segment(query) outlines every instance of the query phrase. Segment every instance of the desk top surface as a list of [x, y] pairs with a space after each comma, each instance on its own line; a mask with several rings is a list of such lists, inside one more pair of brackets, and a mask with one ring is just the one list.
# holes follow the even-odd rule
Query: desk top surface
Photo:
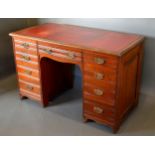
[[58, 24], [52, 23], [48, 23], [50, 24], [45, 24], [32, 27], [21, 30], [10, 34], [12, 36], [22, 36], [32, 38], [38, 40], [47, 40], [47, 41], [78, 48], [89, 50], [94, 50], [99, 52], [108, 53], [113, 55], [117, 55], [119, 56], [125, 53], [128, 49], [133, 47], [134, 46], [138, 43], [144, 40], [144, 37], [139, 35], [133, 34], [110, 31], [100, 29], [83, 27], [70, 25]]

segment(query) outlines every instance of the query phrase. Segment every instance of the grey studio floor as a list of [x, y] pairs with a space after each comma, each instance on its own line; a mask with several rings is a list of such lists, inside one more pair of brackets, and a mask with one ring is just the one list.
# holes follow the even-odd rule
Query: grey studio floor
[[13, 75], [0, 81], [0, 135], [3, 136], [45, 136], [49, 135], [54, 136], [94, 136], [133, 135], [155, 135], [155, 97], [148, 96], [144, 95], [140, 95], [140, 102], [138, 106], [127, 118], [120, 128], [117, 134], [113, 134], [110, 128], [103, 125], [98, 124], [94, 122], [83, 123], [82, 114], [82, 97], [80, 89], [77, 87], [71, 90], [67, 91], [58, 97], [52, 102], [51, 102], [49, 107], [43, 109], [37, 102], [29, 100], [29, 99], [21, 101], [18, 96], [17, 82], [15, 75]]

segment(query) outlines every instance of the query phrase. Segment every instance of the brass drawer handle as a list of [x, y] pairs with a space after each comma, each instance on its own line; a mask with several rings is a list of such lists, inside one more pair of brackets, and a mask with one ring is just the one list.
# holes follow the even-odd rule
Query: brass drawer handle
[[100, 64], [104, 64], [105, 63], [105, 59], [97, 57], [95, 58], [94, 59], [95, 63]]
[[52, 54], [53, 51], [50, 49], [41, 49], [48, 54]]
[[73, 53], [67, 53], [67, 55], [70, 59], [74, 59], [75, 58], [75, 54]]
[[26, 85], [26, 88], [31, 91], [31, 89], [32, 91], [34, 87], [29, 85]]
[[23, 43], [20, 45], [27, 49], [29, 48], [29, 44], [27, 43]]
[[105, 75], [101, 73], [97, 73], [96, 71], [95, 76], [95, 78], [98, 80], [102, 80], [104, 76]]
[[24, 60], [29, 61], [32, 59], [28, 56], [23, 56], [25, 55], [21, 56]]
[[32, 73], [32, 71], [28, 70], [23, 71], [25, 72], [25, 74], [31, 75]]
[[98, 107], [95, 106], [93, 109], [95, 113], [96, 113], [100, 114], [104, 112], [102, 108]]
[[103, 90], [99, 89], [94, 89], [95, 96], [96, 95], [100, 96], [103, 95]]

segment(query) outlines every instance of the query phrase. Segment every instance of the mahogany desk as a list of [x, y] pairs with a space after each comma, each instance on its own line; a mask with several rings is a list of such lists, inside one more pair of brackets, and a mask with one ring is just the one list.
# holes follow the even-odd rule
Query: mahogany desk
[[17, 73], [18, 73], [19, 89], [21, 98], [27, 97], [31, 99], [39, 101], [43, 106], [47, 106], [50, 99], [51, 100], [61, 92], [67, 89], [72, 88], [73, 84], [72, 64], [76, 64], [80, 67], [83, 77], [83, 116], [85, 121], [92, 120], [109, 126], [113, 129], [113, 133], [117, 131], [123, 119], [130, 109], [136, 106], [138, 102], [140, 83], [142, 58], [143, 52], [143, 43], [144, 39], [143, 36], [132, 34], [122, 33], [103, 30], [83, 27], [50, 23], [28, 28], [23, 30], [11, 33], [13, 40], [14, 51]]

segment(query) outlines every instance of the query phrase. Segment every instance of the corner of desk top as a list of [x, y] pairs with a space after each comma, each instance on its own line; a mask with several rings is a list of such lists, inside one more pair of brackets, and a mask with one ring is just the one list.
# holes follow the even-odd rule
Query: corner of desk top
[[8, 34], [9, 36], [13, 37], [15, 34], [16, 33], [12, 32]]

